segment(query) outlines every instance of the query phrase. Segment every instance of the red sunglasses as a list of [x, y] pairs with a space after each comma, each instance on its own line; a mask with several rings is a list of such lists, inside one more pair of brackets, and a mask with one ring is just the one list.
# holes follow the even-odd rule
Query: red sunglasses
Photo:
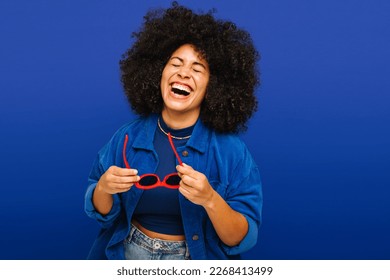
[[[140, 180], [134, 185], [140, 189], [147, 190], [152, 189], [158, 187], [163, 187], [171, 189], [177, 189], [180, 187], [179, 184], [181, 180], [177, 173], [171, 173], [164, 177], [163, 181], [161, 181], [158, 175], [154, 174], [144, 174], [140, 176]], [[128, 136], [126, 133], [125, 137], [123, 149], [122, 154], [123, 152], [123, 158], [126, 168], [130, 169], [130, 166], [127, 160], [126, 155], [126, 148], [128, 140]], [[182, 165], [182, 162], [177, 152], [173, 143], [172, 138], [170, 133], [168, 133], [169, 142], [174, 153], [180, 165]]]

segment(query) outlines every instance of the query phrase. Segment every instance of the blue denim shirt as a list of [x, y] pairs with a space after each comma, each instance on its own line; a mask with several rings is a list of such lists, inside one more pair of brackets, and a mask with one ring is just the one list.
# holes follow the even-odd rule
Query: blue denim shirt
[[[245, 216], [248, 222], [249, 228], [245, 238], [236, 246], [231, 247], [222, 243], [212, 225], [204, 208], [191, 202], [179, 193], [179, 198], [185, 235], [188, 246], [192, 259], [235, 259], [240, 258], [240, 254], [248, 250], [256, 244], [261, 220], [262, 198], [262, 187], [258, 168], [247, 148], [237, 135], [217, 133], [205, 126], [199, 119], [195, 126], [191, 137], [185, 146], [177, 148], [183, 162], [206, 175], [211, 185], [232, 208]], [[88, 258], [93, 259], [124, 259], [123, 242], [129, 234], [132, 215], [143, 190], [133, 187], [128, 192], [113, 195], [114, 201], [111, 211], [106, 215], [99, 214], [94, 207], [92, 201], [93, 192], [101, 175], [112, 165], [124, 167], [122, 152], [125, 134], [129, 134], [129, 141], [127, 145], [127, 158], [131, 167], [137, 169], [140, 175], [155, 172], [159, 160], [153, 145], [154, 134], [157, 126], [157, 114], [146, 117], [140, 118], [121, 127], [107, 144], [100, 150], [94, 163], [88, 180], [89, 184], [85, 198], [85, 210], [88, 216], [96, 220], [101, 225], [101, 230], [93, 245]]]

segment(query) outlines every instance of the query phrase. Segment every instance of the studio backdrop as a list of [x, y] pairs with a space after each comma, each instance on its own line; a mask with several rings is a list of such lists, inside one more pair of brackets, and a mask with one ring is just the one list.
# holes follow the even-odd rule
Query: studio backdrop
[[[242, 137], [253, 155], [261, 171], [264, 195], [263, 220], [257, 245], [243, 256], [248, 259], [390, 259], [390, 253], [390, 54], [390, 2], [386, 0], [329, 1], [289, 0], [194, 1], [184, 0], [178, 2], [200, 13], [216, 8], [216, 18], [228, 19], [250, 32], [261, 55], [259, 66], [261, 85], [257, 90], [259, 108]], [[135, 118], [127, 103], [120, 83], [119, 60], [131, 43], [131, 33], [139, 28], [147, 11], [151, 8], [168, 7], [172, 1], [133, 1], [129, 0], [91, 1], [6, 0], [0, 2], [0, 253], [0, 259], [85, 259], [99, 228], [97, 224], [85, 215], [83, 205], [88, 175], [96, 154], [119, 127]]]

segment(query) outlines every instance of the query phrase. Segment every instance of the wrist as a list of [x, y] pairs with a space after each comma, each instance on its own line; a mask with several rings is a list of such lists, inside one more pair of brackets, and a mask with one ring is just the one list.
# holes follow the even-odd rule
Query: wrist
[[108, 193], [103, 187], [100, 182], [98, 182], [95, 188], [95, 191], [94, 192], [101, 197], [104, 196], [112, 196], [112, 194]]
[[203, 206], [206, 210], [212, 210], [214, 209], [216, 204], [216, 200], [218, 196], [215, 190], [213, 188], [210, 193], [209, 197], [205, 202]]
[[99, 192], [100, 193], [104, 192], [102, 188], [100, 182], [99, 184], [100, 180], [96, 185], [95, 190], [95, 192]]

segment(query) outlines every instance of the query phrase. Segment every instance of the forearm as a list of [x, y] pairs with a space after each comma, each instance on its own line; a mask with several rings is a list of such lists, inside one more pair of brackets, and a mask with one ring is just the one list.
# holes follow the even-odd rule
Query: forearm
[[231, 208], [221, 196], [214, 190], [212, 197], [208, 203], [204, 207], [219, 237], [223, 243], [229, 246], [235, 246], [240, 243], [247, 233], [248, 229], [248, 223], [245, 217], [240, 213]]
[[92, 201], [96, 210], [102, 215], [107, 215], [110, 211], [112, 209], [113, 203], [113, 198], [112, 194], [105, 192], [99, 187], [99, 183], [98, 182], [94, 191]]

